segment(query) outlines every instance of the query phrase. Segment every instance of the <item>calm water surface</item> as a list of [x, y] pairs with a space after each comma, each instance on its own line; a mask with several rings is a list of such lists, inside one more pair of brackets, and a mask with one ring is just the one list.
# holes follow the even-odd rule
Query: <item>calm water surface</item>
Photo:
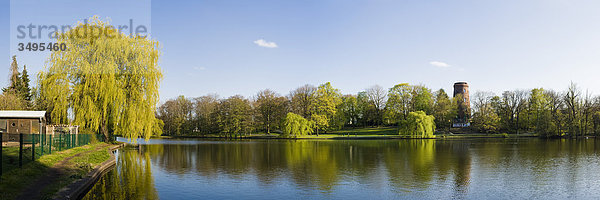
[[463, 140], [357, 140], [351, 141], [329, 140], [325, 141], [307, 140], [292, 141], [278, 140], [213, 141], [207, 140], [151, 140], [141, 145], [139, 149], [130, 148], [118, 150], [116, 167], [104, 176], [83, 199], [416, 199], [447, 199], [451, 198], [468, 199], [600, 199], [600, 140], [484, 139]]

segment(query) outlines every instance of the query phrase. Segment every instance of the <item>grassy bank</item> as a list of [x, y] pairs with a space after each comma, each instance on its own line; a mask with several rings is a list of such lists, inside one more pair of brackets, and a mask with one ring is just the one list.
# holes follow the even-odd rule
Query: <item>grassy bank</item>
[[[327, 132], [319, 135], [309, 135], [299, 136], [293, 139], [407, 139], [412, 137], [403, 136], [399, 135], [397, 127], [370, 127], [368, 128], [354, 128], [332, 131]], [[459, 139], [462, 138], [505, 138], [528, 137], [536, 137], [536, 135], [530, 134], [492, 134], [470, 133], [463, 134], [436, 134], [435, 138]], [[256, 139], [286, 139], [279, 137], [279, 134], [274, 134], [259, 133], [240, 136], [237, 138]], [[227, 138], [227, 136], [215, 134], [209, 134], [207, 135], [167, 136], [155, 137], [158, 138], [164, 139], [181, 138]]]
[[[82, 177], [104, 161], [111, 158], [107, 150], [115, 145], [103, 143], [97, 143], [54, 153], [49, 155], [45, 155], [34, 161], [24, 164], [22, 168], [14, 168], [3, 173], [0, 179], [0, 199], [14, 199], [25, 193], [38, 191], [36, 192], [41, 192], [41, 197], [46, 198], [50, 197], [61, 188]], [[11, 153], [10, 147], [4, 153]]]

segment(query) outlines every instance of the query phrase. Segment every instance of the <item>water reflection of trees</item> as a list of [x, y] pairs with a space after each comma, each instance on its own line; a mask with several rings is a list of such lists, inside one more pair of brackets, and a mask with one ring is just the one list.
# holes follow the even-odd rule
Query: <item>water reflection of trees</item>
[[[274, 141], [215, 143], [192, 145], [149, 145], [142, 148], [142, 152], [148, 152], [154, 162], [163, 169], [171, 173], [196, 173], [201, 176], [209, 178], [215, 178], [223, 174], [234, 178], [248, 174], [255, 174], [262, 184], [271, 184], [278, 178], [291, 178], [298, 186], [308, 188], [315, 187], [321, 190], [330, 190], [345, 178], [350, 176], [360, 182], [375, 182], [388, 181], [396, 187], [405, 188], [424, 189], [428, 187], [435, 178], [443, 181], [449, 177], [455, 179], [455, 184], [460, 187], [468, 185], [470, 172], [470, 159], [468, 150], [464, 143], [458, 143], [429, 140], [371, 141]], [[387, 176], [376, 176], [384, 172]], [[386, 180], [372, 180], [382, 178]]]
[[[119, 160], [117, 171], [106, 176], [94, 189], [98, 191], [111, 191], [111, 193], [97, 192], [104, 195], [89, 198], [120, 199], [125, 198], [136, 199], [143, 198], [152, 199], [157, 197], [154, 189], [149, 160], [153, 161], [151, 166], [160, 168], [168, 173], [184, 176], [196, 175], [206, 179], [219, 179], [225, 176], [234, 179], [243, 179], [248, 176], [255, 177], [261, 184], [268, 185], [278, 184], [282, 180], [290, 180], [300, 189], [316, 189], [327, 192], [334, 191], [338, 185], [359, 183], [368, 190], [379, 190], [387, 185], [392, 186], [392, 190], [401, 193], [411, 192], [434, 191], [444, 188], [453, 191], [452, 198], [464, 198], [470, 193], [469, 188], [475, 185], [486, 184], [497, 184], [510, 187], [511, 182], [517, 180], [532, 191], [547, 191], [546, 186], [560, 181], [572, 188], [567, 191], [575, 191], [577, 177], [593, 176], [594, 171], [584, 170], [596, 161], [600, 147], [599, 140], [547, 140], [529, 139], [523, 140], [506, 139], [477, 140], [429, 140], [315, 141], [311, 140], [287, 141], [267, 140], [263, 141], [210, 142], [191, 145], [185, 144], [144, 145], [138, 150], [124, 151]], [[471, 184], [475, 180], [479, 184]]]
[[[154, 186], [154, 181], [152, 176], [149, 153], [140, 153], [134, 150], [120, 151], [117, 157], [117, 161], [116, 168], [108, 173], [98, 181], [98, 182], [83, 199], [103, 199], [107, 200], [120, 199], [158, 199], [158, 194]], [[154, 152], [160, 153], [159, 148], [152, 148]]]

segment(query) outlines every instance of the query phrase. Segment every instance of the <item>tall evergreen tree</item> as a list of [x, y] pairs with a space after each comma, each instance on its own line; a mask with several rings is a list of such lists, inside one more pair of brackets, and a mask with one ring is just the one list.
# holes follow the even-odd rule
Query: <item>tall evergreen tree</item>
[[20, 78], [20, 74], [18, 68], [18, 64], [15, 56], [12, 57], [12, 62], [10, 68], [9, 86], [7, 88], [3, 88], [2, 90], [3, 92], [7, 92], [13, 90], [13, 92], [17, 92], [19, 88], [20, 88], [22, 84], [21, 83], [22, 79]]
[[29, 86], [29, 83], [30, 81], [26, 67], [25, 65], [24, 68], [21, 74], [21, 79], [20, 84], [18, 90], [21, 96], [25, 101], [30, 102], [31, 100], [31, 90]]

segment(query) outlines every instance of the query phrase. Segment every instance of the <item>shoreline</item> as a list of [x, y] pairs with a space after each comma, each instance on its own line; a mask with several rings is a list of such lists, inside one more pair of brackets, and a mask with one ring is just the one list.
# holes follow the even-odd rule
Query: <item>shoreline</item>
[[[230, 137], [226, 136], [209, 135], [187, 136], [166, 136], [154, 137], [151, 139], [244, 139], [277, 140], [396, 140], [419, 139], [467, 139], [490, 138], [544, 138], [537, 135], [529, 134], [509, 134], [505, 135], [501, 134], [464, 134], [442, 135], [437, 135], [432, 138], [420, 138], [392, 135], [367, 135], [363, 136], [359, 135], [339, 135], [323, 134], [318, 136], [313, 135], [294, 137], [280, 137], [277, 135], [254, 135]], [[555, 139], [576, 139], [576, 138], [564, 137]], [[584, 137], [591, 137], [595, 138], [595, 136], [578, 136], [577, 138]], [[554, 139], [553, 137], [548, 137], [548, 139]]]
[[0, 183], [0, 189], [4, 192], [0, 195], [0, 199], [52, 199], [64, 190], [65, 186], [70, 186], [75, 182], [87, 177], [89, 173], [97, 169], [105, 163], [111, 160], [111, 154], [109, 150], [120, 145], [114, 145], [103, 143], [95, 143], [56, 152], [42, 156], [35, 160], [23, 165], [21, 169], [15, 168], [3, 174]]
[[57, 192], [55, 194], [52, 199], [80, 199], [84, 197], [89, 191], [97, 182], [103, 176], [109, 171], [115, 167], [116, 163], [116, 158], [114, 154], [114, 151], [125, 146], [127, 143], [121, 143], [116, 146], [112, 147], [107, 150], [110, 156], [109, 160], [106, 160], [89, 172], [88, 172], [86, 176], [78, 180], [73, 181], [68, 185], [62, 188]]

